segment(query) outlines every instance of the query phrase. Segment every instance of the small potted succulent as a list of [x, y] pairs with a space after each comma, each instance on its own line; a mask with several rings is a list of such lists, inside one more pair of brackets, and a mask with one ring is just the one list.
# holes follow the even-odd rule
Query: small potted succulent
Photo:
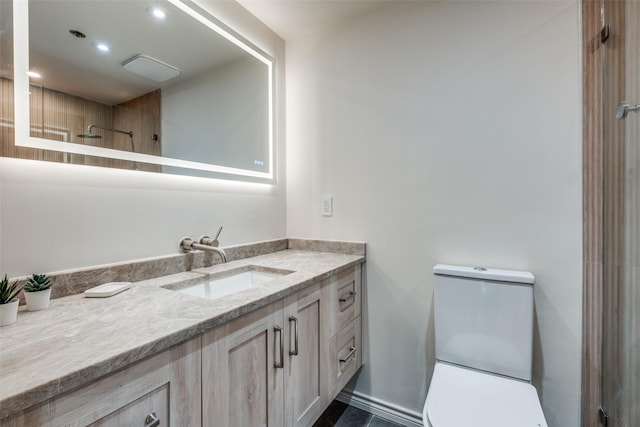
[[38, 311], [47, 308], [49, 305], [52, 283], [49, 277], [44, 274], [33, 274], [27, 281], [23, 288], [28, 312], [29, 311]]
[[12, 284], [10, 284], [6, 274], [0, 282], [0, 326], [10, 325], [16, 321], [19, 301], [16, 297], [20, 291], [18, 287], [18, 279]]

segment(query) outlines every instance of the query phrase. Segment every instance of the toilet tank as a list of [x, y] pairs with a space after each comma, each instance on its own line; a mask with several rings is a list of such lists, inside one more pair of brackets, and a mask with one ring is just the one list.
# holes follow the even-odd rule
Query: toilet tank
[[534, 276], [527, 272], [469, 267], [439, 264], [434, 267], [435, 279], [434, 304], [435, 318], [436, 359], [472, 368], [529, 381], [531, 380], [533, 328], [533, 290]]

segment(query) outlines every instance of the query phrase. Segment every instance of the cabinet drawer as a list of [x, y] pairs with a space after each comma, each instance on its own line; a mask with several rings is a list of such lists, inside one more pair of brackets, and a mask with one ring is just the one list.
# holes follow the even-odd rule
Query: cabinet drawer
[[[144, 426], [145, 416], [152, 412], [163, 417], [161, 421], [166, 424], [169, 412], [167, 395], [168, 387], [171, 378], [170, 353], [166, 351], [149, 359], [132, 365], [118, 372], [98, 380], [89, 385], [64, 395], [55, 398], [42, 405], [29, 409], [14, 419], [15, 426], [65, 426], [110, 425], [118, 425], [119, 416], [123, 414], [131, 421], [135, 412], [136, 422], [130, 424]], [[150, 411], [148, 414], [137, 413], [148, 406]], [[157, 402], [161, 402], [159, 407], [151, 406]], [[163, 393], [165, 397], [158, 399]], [[153, 396], [149, 401], [149, 395]]]
[[348, 324], [361, 314], [361, 282], [360, 265], [354, 268], [341, 273], [330, 282], [330, 303], [331, 309], [330, 318], [331, 329], [330, 334], [331, 336], [340, 331]]
[[91, 424], [90, 427], [100, 427], [141, 426], [152, 426], [167, 425], [169, 420], [169, 384], [167, 383], [135, 401]]
[[353, 376], [362, 364], [362, 346], [361, 323], [361, 316], [358, 316], [330, 340], [330, 353], [331, 381], [330, 388], [333, 399]]
[[90, 384], [61, 395], [2, 420], [2, 426], [11, 427], [26, 427], [39, 426], [43, 427], [122, 426], [148, 426], [159, 425], [153, 421], [158, 418], [161, 426], [174, 425], [190, 427], [200, 426], [200, 339], [196, 338], [156, 355], [128, 366], [123, 369], [96, 380]]

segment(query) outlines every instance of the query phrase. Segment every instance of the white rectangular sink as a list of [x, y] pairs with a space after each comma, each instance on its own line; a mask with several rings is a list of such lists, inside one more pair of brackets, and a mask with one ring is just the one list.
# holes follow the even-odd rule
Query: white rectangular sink
[[210, 299], [217, 299], [234, 293], [253, 288], [260, 287], [291, 272], [284, 270], [271, 271], [252, 269], [251, 267], [233, 271], [229, 274], [218, 277], [214, 277], [201, 283], [185, 287], [171, 289], [190, 295]]

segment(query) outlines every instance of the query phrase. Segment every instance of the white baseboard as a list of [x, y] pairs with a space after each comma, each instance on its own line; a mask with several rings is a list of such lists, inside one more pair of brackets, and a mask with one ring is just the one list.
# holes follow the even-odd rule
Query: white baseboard
[[422, 414], [408, 409], [356, 391], [344, 389], [336, 398], [336, 400], [350, 405], [357, 408], [368, 412], [379, 417], [398, 424], [409, 427], [423, 427]]

